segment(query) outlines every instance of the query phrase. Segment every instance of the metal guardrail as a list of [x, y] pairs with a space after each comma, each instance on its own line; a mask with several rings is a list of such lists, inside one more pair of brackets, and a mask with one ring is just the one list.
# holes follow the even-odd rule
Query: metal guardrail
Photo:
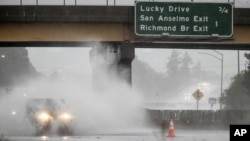
[[32, 5], [60, 5], [64, 6], [69, 5], [101, 5], [109, 6], [110, 5], [114, 5], [116, 4], [116, 0], [93, 0], [89, 1], [83, 0], [0, 0], [0, 5]]
[[[82, 5], [90, 5], [109, 6], [122, 6], [127, 5], [132, 6], [134, 5], [134, 1], [165, 1], [163, 0], [130, 0], [126, 1], [122, 0], [88, 0], [90, 1], [82, 0], [0, 0], [0, 5], [60, 5], [64, 6], [71, 5], [81, 6]], [[250, 0], [181, 0], [183, 3], [183, 1], [188, 2], [228, 2], [233, 3], [235, 7], [240, 8], [250, 8]], [[173, 1], [177, 2], [174, 0], [173, 0]]]
[[[0, 22], [104, 22], [134, 23], [134, 6], [118, 6], [120, 7], [112, 6], [0, 6]], [[234, 24], [245, 24], [250, 25], [250, 9], [234, 8]]]
[[126, 22], [132, 23], [134, 18], [133, 9], [133, 7], [122, 6], [120, 7], [95, 6], [20, 6], [0, 6], [0, 22], [101, 22], [124, 23], [128, 23]]

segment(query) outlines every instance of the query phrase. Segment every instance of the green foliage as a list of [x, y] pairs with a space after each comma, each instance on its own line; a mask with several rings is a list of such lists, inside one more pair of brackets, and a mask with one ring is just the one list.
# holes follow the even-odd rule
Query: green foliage
[[244, 77], [245, 75], [243, 82], [243, 84], [248, 91], [247, 95], [248, 94], [250, 97], [250, 52], [248, 55], [246, 52], [245, 56], [248, 60], [248, 64], [247, 69], [245, 72], [245, 74]]
[[247, 90], [246, 88], [242, 83], [244, 79], [244, 74], [240, 74], [240, 75], [235, 76], [232, 81], [231, 85], [229, 87], [225, 92], [225, 99], [224, 97], [225, 103], [225, 109], [250, 109], [250, 105], [249, 100], [250, 102], [250, 96], [247, 95]]
[[190, 71], [190, 66], [192, 63], [192, 59], [187, 52], [185, 52], [182, 59], [182, 64], [180, 68], [182, 71], [187, 72], [189, 73]]
[[186, 81], [190, 81], [191, 77], [190, 79], [191, 75], [191, 71], [190, 67], [192, 63], [192, 59], [187, 52], [185, 52], [182, 58], [182, 62], [181, 60], [182, 63], [180, 67], [180, 75], [182, 75], [181, 79], [183, 80], [181, 80], [182, 82]]
[[166, 65], [167, 69], [167, 73], [169, 78], [171, 79], [175, 79], [178, 75], [179, 69], [179, 65], [180, 67], [181, 61], [179, 55], [180, 53], [175, 50], [173, 50], [171, 55]]
[[[225, 101], [225, 109], [250, 109], [250, 72], [250, 68], [249, 66], [247, 71], [246, 69], [246, 71], [241, 73], [241, 74], [234, 77], [230, 86], [229, 87], [225, 92], [225, 94], [226, 94], [224, 99]], [[250, 62], [250, 54], [245, 54], [245, 56]]]
[[36, 76], [37, 74], [36, 70], [35, 69], [30, 62], [28, 56], [28, 51], [24, 48], [20, 48], [0, 48], [0, 87], [11, 87], [18, 84], [22, 83], [32, 77]]

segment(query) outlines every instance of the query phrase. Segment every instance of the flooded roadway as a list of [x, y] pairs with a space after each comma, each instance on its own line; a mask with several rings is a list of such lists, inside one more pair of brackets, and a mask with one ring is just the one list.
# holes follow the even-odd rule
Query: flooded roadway
[[0, 140], [1, 141], [5, 140], [6, 141], [229, 141], [229, 131], [225, 130], [175, 130], [175, 137], [167, 137], [167, 135], [163, 136], [162, 135], [160, 131], [161, 130], [153, 129], [150, 131], [143, 131], [120, 133], [116, 133], [92, 134], [81, 136], [49, 136], [33, 137], [25, 136], [27, 137], [13, 136], [7, 136], [3, 138], [5, 139]]

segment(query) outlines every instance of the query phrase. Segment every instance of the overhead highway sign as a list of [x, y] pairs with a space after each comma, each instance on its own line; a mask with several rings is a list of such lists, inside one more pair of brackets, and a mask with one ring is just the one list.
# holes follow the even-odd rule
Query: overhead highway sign
[[180, 36], [203, 37], [231, 37], [233, 34], [233, 7], [231, 3], [205, 3], [183, 2], [148, 2], [138, 1], [135, 5], [135, 34], [138, 36]]

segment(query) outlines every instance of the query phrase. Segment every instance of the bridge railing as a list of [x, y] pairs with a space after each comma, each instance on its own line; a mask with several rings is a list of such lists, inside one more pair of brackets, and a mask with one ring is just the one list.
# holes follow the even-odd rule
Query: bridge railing
[[114, 3], [118, 0], [0, 0], [0, 5], [63, 5], [61, 6], [66, 5], [114, 5]]
[[[0, 0], [0, 5], [60, 5], [64, 6], [69, 5], [74, 5], [78, 6], [85, 5], [90, 5], [113, 6], [133, 6], [136, 0], [97, 0]], [[137, 0], [138, 1], [174, 1], [174, 2], [178, 1], [182, 1], [191, 2], [191, 1], [196, 2], [229, 2], [234, 3], [235, 7], [238, 8], [250, 8], [250, 0]]]

